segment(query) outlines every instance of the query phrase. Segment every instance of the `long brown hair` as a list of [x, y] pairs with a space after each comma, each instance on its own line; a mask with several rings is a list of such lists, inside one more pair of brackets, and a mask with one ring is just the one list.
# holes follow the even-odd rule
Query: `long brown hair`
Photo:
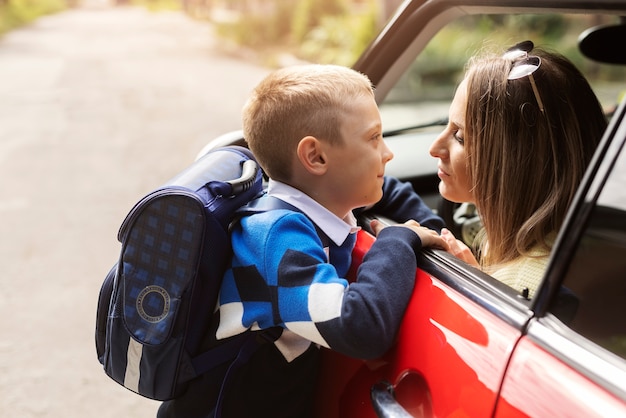
[[468, 100], [465, 123], [468, 170], [473, 181], [475, 202], [484, 225], [484, 231], [479, 248], [481, 264], [487, 267], [509, 262], [539, 247], [549, 250], [551, 246], [550, 238], [558, 231], [594, 151], [606, 127], [606, 121], [601, 106], [586, 79], [568, 59], [556, 53], [535, 49], [530, 54], [541, 57], [541, 64], [533, 75], [544, 109], [540, 110], [528, 76], [513, 80], [507, 79], [514, 63], [500, 56], [480, 56], [469, 61], [466, 75], [468, 82]]

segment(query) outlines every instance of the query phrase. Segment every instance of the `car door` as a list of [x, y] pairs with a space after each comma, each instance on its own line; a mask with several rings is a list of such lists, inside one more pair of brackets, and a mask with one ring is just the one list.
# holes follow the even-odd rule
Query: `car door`
[[[564, 238], [556, 251], [550, 269], [535, 298], [528, 300], [484, 273], [470, 267], [441, 251], [427, 249], [419, 258], [415, 289], [399, 332], [397, 345], [382, 358], [370, 361], [357, 361], [324, 350], [315, 416], [334, 417], [415, 416], [419, 417], [566, 416], [623, 416], [623, 395], [624, 369], [619, 355], [589, 338], [589, 332], [625, 317], [616, 307], [602, 318], [592, 321], [588, 315], [569, 323], [577, 313], [569, 302], [577, 300], [603, 273], [582, 251], [571, 271], [580, 272], [598, 268], [598, 274], [589, 273], [587, 284], [575, 286], [564, 279], [577, 242]], [[386, 139], [396, 156], [388, 166], [391, 174], [413, 183], [417, 191], [426, 196], [432, 207], [436, 207], [436, 177], [432, 178], [428, 147], [442, 127], [429, 128], [424, 125], [438, 125], [439, 115], [424, 112], [439, 109], [439, 104], [432, 101], [408, 108], [405, 94], [413, 85], [407, 74], [414, 70], [420, 72], [418, 92], [434, 82], [422, 70], [441, 61], [428, 54], [421, 54], [443, 25], [457, 17], [469, 18], [453, 38], [440, 37], [440, 43], [453, 52], [463, 33], [482, 21], [471, 15], [496, 13], [500, 19], [515, 7], [516, 13], [549, 14], [562, 9], [575, 15], [583, 25], [588, 17], [580, 13], [590, 3], [555, 1], [544, 11], [545, 4], [505, 0], [496, 7], [488, 2], [453, 2], [433, 0], [429, 2], [406, 2], [394, 25], [389, 26], [355, 66], [375, 81], [384, 125], [393, 131]], [[373, 239], [361, 232], [355, 252], [357, 261]], [[616, 301], [626, 295], [615, 280], [604, 296]], [[615, 99], [617, 87], [603, 89], [609, 103]], [[602, 304], [603, 296], [597, 296], [585, 311]], [[615, 254], [622, 242], [618, 243], [600, 255]], [[569, 225], [562, 236], [570, 237], [577, 228]], [[612, 345], [623, 344], [619, 333], [614, 333]], [[463, 63], [469, 56], [457, 54], [457, 58]], [[446, 68], [436, 68], [432, 74], [442, 74]], [[446, 83], [451, 98], [455, 86]], [[626, 261], [625, 254], [612, 258]], [[528, 33], [515, 34], [527, 40]], [[605, 219], [606, 211], [595, 217]], [[439, 88], [431, 97], [438, 99]], [[551, 15], [543, 21], [549, 26]]]
[[[496, 405], [499, 389], [507, 367], [508, 361], [532, 314], [524, 302], [509, 288], [441, 251], [426, 250], [420, 259], [414, 292], [399, 332], [397, 345], [382, 358], [371, 361], [361, 361], [350, 359], [325, 350], [320, 379], [317, 416], [332, 417], [366, 417], [383, 416], [398, 405], [413, 416], [491, 416]], [[361, 231], [355, 253], [365, 252], [373, 239]]]
[[[394, 360], [385, 378], [389, 383], [398, 403], [414, 416], [490, 416], [496, 404], [501, 380], [505, 373], [509, 359], [531, 314], [523, 304], [517, 302], [517, 296], [505, 288], [485, 280], [480, 272], [467, 271], [455, 271], [460, 267], [454, 262], [448, 263], [448, 255], [434, 252], [425, 256], [416, 278], [416, 288], [398, 338], [398, 344], [393, 353]], [[419, 405], [415, 405], [415, 399], [424, 399]]]

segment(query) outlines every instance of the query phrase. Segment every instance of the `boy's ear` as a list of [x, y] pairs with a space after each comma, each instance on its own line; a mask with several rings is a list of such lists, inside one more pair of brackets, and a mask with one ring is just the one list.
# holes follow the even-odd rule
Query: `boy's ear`
[[327, 169], [327, 159], [325, 155], [323, 144], [316, 138], [312, 136], [306, 136], [298, 142], [297, 151], [297, 156], [300, 162], [305, 169], [312, 174], [319, 175], [324, 174]]

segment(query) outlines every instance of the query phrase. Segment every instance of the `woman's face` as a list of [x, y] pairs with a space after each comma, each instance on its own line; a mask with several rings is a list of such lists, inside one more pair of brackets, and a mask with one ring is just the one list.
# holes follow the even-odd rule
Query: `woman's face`
[[464, 130], [465, 124], [465, 114], [467, 103], [467, 81], [463, 80], [457, 88], [455, 95], [449, 110], [449, 122], [445, 129], [433, 143], [430, 148], [430, 154], [434, 157], [439, 159], [438, 170], [438, 175], [441, 180], [439, 187], [440, 194], [446, 199], [453, 202], [474, 202], [472, 191], [472, 184], [469, 174], [465, 144], [466, 139]]

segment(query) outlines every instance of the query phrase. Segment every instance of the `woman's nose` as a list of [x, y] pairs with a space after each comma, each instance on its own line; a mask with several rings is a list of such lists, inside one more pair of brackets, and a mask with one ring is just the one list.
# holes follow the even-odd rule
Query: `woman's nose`
[[437, 158], [444, 158], [446, 152], [445, 143], [443, 139], [444, 137], [444, 133], [446, 132], [442, 132], [435, 140], [431, 145], [429, 149], [429, 152], [432, 157]]

